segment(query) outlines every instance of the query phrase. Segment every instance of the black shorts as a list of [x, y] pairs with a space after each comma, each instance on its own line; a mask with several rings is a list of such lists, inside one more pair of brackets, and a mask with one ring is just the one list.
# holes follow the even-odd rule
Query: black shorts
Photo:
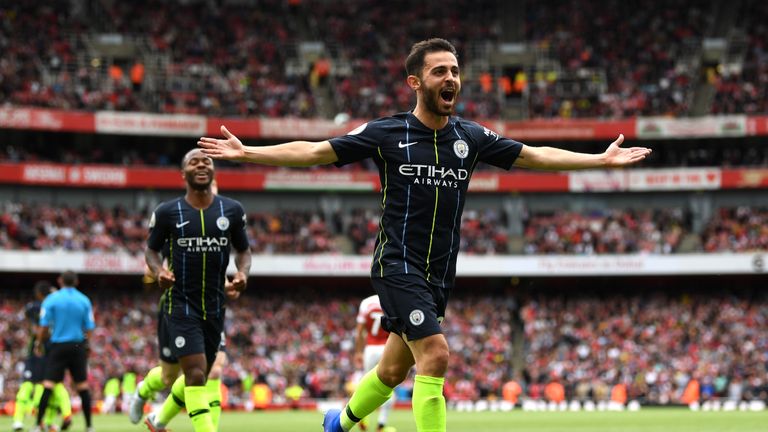
[[[178, 364], [178, 358], [173, 353], [171, 339], [168, 327], [168, 315], [162, 312], [158, 313], [157, 330], [159, 353], [159, 357], [161, 361], [171, 364]], [[217, 351], [226, 352], [226, 344], [224, 331], [222, 331], [220, 337], [220, 343]]]
[[444, 317], [451, 287], [443, 287], [426, 281], [422, 276], [403, 274], [399, 275], [386, 276], [382, 278], [372, 278], [372, 285], [379, 297], [384, 316], [382, 320], [382, 325], [385, 330], [404, 336], [409, 340], [417, 340], [433, 335], [442, 333], [440, 325]]
[[43, 381], [45, 372], [45, 357], [41, 356], [31, 355], [25, 360], [25, 366], [23, 374], [23, 381], [30, 381], [34, 383], [38, 383]]
[[87, 364], [88, 350], [87, 343], [81, 342], [73, 343], [51, 343], [45, 358], [46, 360], [44, 379], [55, 382], [62, 382], [64, 379], [65, 371], [69, 370], [72, 380], [76, 383], [84, 382], [87, 378]]
[[174, 364], [178, 363], [178, 358], [174, 356], [171, 347], [171, 339], [169, 333], [167, 318], [168, 320], [168, 315], [162, 312], [158, 313], [157, 326], [157, 331], [159, 354], [160, 360], [164, 362]]
[[174, 358], [179, 358], [195, 354], [205, 354], [208, 365], [212, 365], [214, 361], [221, 342], [221, 337], [223, 330], [223, 319], [209, 317], [205, 320], [192, 316], [186, 316], [166, 315], [166, 321], [168, 337], [171, 354]]

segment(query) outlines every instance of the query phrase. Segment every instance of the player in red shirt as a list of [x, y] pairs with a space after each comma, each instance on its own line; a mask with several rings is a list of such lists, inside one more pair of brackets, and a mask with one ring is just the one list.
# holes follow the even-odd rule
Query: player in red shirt
[[[378, 295], [373, 295], [362, 300], [356, 319], [355, 344], [355, 361], [357, 365], [362, 364], [365, 373], [377, 365], [382, 356], [389, 334], [381, 325], [381, 319], [384, 314], [380, 304]], [[386, 423], [395, 400], [393, 396], [380, 407], [377, 432], [385, 431]], [[386, 427], [386, 432], [394, 431], [393, 427]], [[361, 430], [365, 430], [363, 421], [359, 425]]]

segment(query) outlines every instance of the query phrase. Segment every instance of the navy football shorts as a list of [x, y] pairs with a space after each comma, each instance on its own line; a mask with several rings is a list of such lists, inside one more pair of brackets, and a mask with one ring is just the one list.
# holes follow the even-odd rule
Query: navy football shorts
[[166, 315], [165, 318], [167, 327], [168, 343], [170, 346], [171, 357], [179, 358], [190, 355], [204, 353], [209, 366], [213, 364], [221, 343], [221, 336], [223, 333], [223, 319], [209, 317], [205, 320], [192, 316], [184, 316]]
[[417, 340], [433, 335], [442, 333], [440, 325], [444, 317], [448, 299], [450, 294], [450, 287], [443, 287], [426, 281], [422, 276], [403, 274], [371, 279], [373, 287], [379, 297], [384, 316], [382, 320], [382, 325], [385, 330], [398, 334], [408, 340]]
[[33, 354], [28, 357], [25, 362], [25, 366], [23, 374], [23, 381], [29, 381], [34, 383], [38, 383], [43, 381], [45, 370], [45, 357], [41, 356], [37, 356]]

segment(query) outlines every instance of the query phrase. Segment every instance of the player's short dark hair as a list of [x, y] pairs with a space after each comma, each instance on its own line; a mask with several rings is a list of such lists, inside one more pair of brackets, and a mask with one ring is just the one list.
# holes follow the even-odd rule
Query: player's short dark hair
[[72, 287], [77, 286], [78, 282], [78, 276], [74, 271], [68, 270], [63, 272], [60, 276], [61, 282], [64, 286]]
[[[203, 152], [198, 148], [193, 148], [184, 155], [181, 161], [180, 166], [182, 170], [184, 169], [187, 163], [194, 153], [199, 152]], [[207, 155], [204, 157], [208, 157]]]
[[45, 297], [51, 292], [53, 287], [50, 282], [42, 280], [35, 283], [33, 289], [35, 296], [40, 297]]
[[447, 40], [440, 38], [431, 38], [414, 44], [405, 62], [406, 71], [408, 75], [414, 75], [420, 77], [423, 69], [425, 56], [430, 53], [446, 51], [451, 53], [458, 58], [458, 55], [455, 47]]

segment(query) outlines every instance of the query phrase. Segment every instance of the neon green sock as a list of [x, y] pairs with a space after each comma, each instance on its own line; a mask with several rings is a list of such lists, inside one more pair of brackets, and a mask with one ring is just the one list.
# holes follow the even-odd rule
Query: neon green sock
[[32, 409], [33, 408], [35, 408], [39, 406], [42, 395], [44, 388], [42, 384], [34, 384], [33, 403]]
[[412, 404], [413, 413], [418, 432], [446, 432], [446, 404], [443, 394], [444, 378], [420, 375], [416, 375], [414, 381]]
[[70, 395], [66, 388], [61, 382], [55, 385], [53, 391], [53, 395], [60, 410], [63, 418], [71, 416], [72, 414], [71, 402]]
[[22, 423], [26, 415], [30, 412], [33, 407], [33, 402], [34, 384], [29, 381], [25, 381], [20, 386], [16, 396], [13, 418], [14, 423]]
[[345, 408], [341, 414], [340, 421], [342, 428], [346, 431], [351, 430], [357, 422], [370, 414], [389, 399], [392, 394], [393, 389], [389, 387], [380, 380], [377, 375], [377, 367], [375, 367], [364, 375], [358, 384], [357, 388]]
[[[32, 401], [32, 405], [30, 408], [30, 413], [36, 412], [39, 407], [43, 392], [44, 388], [42, 384], [39, 383], [34, 385], [34, 392]], [[52, 394], [49, 400], [49, 403], [55, 403], [55, 401]]]
[[207, 390], [205, 386], [186, 386], [184, 390], [187, 411], [193, 426], [194, 432], [214, 432], [214, 426], [212, 422], [207, 394]]
[[56, 397], [55, 393], [51, 395], [51, 396], [43, 418], [43, 423], [46, 425], [52, 425], [55, 423], [59, 408], [58, 401]]
[[148, 372], [139, 386], [138, 391], [140, 397], [144, 400], [152, 400], [157, 392], [165, 389], [162, 378], [162, 367], [157, 366]]
[[185, 405], [185, 379], [184, 375], [180, 375], [173, 384], [170, 393], [164, 402], [155, 420], [157, 426], [164, 427], [178, 414]]
[[211, 419], [215, 430], [218, 431], [219, 427], [219, 421], [221, 413], [221, 397], [222, 399], [221, 383], [221, 379], [209, 379], [206, 384], [208, 399], [210, 410]]

